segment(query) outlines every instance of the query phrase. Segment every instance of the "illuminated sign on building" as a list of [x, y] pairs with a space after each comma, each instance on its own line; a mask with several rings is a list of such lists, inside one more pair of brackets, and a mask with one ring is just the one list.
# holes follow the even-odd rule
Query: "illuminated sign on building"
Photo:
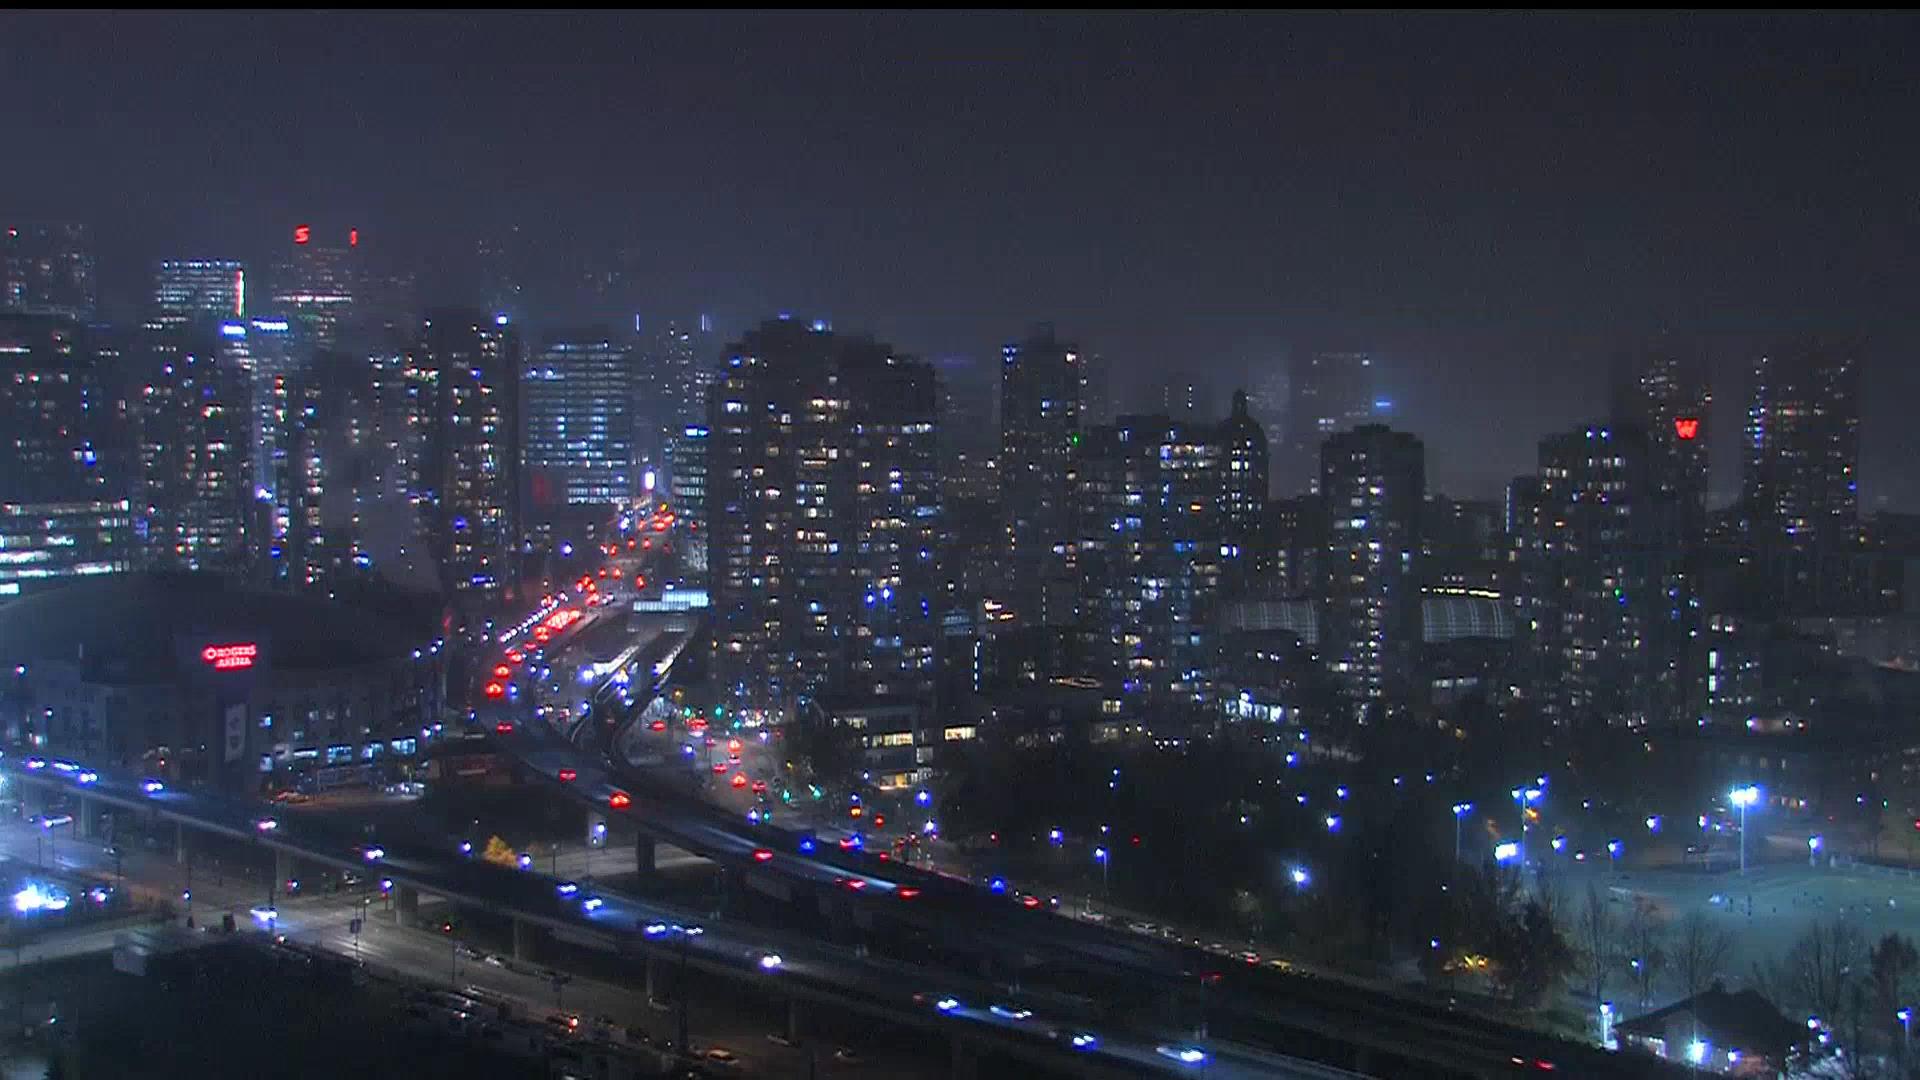
[[217, 670], [234, 670], [252, 668], [259, 652], [256, 644], [251, 642], [207, 646], [201, 650], [201, 658], [203, 662]]
[[302, 224], [295, 226], [293, 233], [294, 244], [303, 245], [309, 243], [311, 234], [310, 226]]
[[1697, 437], [1701, 421], [1696, 417], [1677, 417], [1673, 420], [1676, 436], [1682, 440], [1692, 440]]
[[349, 247], [356, 247], [358, 243], [358, 228], [353, 228], [349, 230]]

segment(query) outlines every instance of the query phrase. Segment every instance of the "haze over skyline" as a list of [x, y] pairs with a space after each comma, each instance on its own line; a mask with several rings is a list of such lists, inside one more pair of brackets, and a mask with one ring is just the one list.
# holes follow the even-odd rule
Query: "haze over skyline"
[[[1129, 386], [1170, 367], [1209, 370], [1222, 410], [1227, 390], [1299, 348], [1372, 349], [1390, 372], [1396, 424], [1422, 435], [1437, 491], [1487, 497], [1534, 464], [1538, 437], [1602, 414], [1606, 357], [1663, 331], [1698, 342], [1715, 370], [1714, 490], [1724, 500], [1736, 483], [1747, 365], [1764, 348], [1815, 330], [1864, 337], [1863, 509], [1920, 504], [1920, 488], [1896, 469], [1920, 448], [1905, 414], [1916, 399], [1913, 252], [1920, 249], [1912, 119], [1920, 102], [1913, 21], [1895, 16], [1366, 16], [700, 15], [8, 15], [0, 19], [0, 92], [9, 102], [9, 140], [39, 151], [0, 175], [0, 206], [17, 217], [83, 220], [93, 227], [107, 315], [135, 315], [153, 259], [220, 255], [268, 266], [295, 222], [361, 229], [371, 253], [421, 273], [423, 302], [470, 300], [471, 275], [456, 254], [517, 234], [536, 326], [713, 313], [727, 334], [783, 309], [873, 334], [911, 353], [988, 360], [1036, 319], [1113, 359]], [[581, 282], [625, 252], [622, 295], [595, 300]]]

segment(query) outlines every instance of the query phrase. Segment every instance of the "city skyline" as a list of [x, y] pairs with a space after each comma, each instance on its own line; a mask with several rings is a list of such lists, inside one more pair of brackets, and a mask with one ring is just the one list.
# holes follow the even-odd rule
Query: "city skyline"
[[[358, 227], [366, 256], [420, 270], [423, 301], [486, 304], [488, 266], [506, 266], [542, 326], [710, 312], [733, 334], [780, 310], [862, 327], [919, 355], [990, 359], [1030, 321], [1045, 320], [1113, 362], [1132, 400], [1167, 362], [1205, 367], [1215, 398], [1313, 349], [1370, 351], [1393, 381], [1394, 420], [1429, 443], [1436, 490], [1490, 498], [1529, 463], [1538, 437], [1598, 418], [1606, 358], [1670, 331], [1714, 367], [1713, 495], [1729, 498], [1752, 359], [1812, 331], [1863, 336], [1862, 508], [1914, 506], [1920, 491], [1892, 466], [1919, 448], [1898, 415], [1920, 390], [1905, 360], [1920, 344], [1902, 311], [1902, 237], [1912, 237], [1913, 206], [1899, 199], [1914, 88], [1895, 65], [1913, 24], [1871, 16], [1718, 19], [1470, 16], [1281, 18], [778, 16], [749, 23], [691, 16], [553, 20], [476, 15], [455, 42], [434, 36], [426, 17], [233, 17], [221, 25], [237, 37], [299, 42], [271, 70], [233, 60], [195, 15], [130, 18], [159, 51], [209, 61], [168, 67], [169, 104], [223, 118], [233, 137], [184, 126], [123, 95], [96, 126], [63, 121], [154, 65], [144, 52], [62, 100], [47, 99], [44, 67], [88, 45], [102, 18], [9, 15], [22, 60], [4, 77], [31, 139], [72, 168], [0, 176], [0, 205], [22, 219], [87, 221], [100, 245], [101, 300], [116, 319], [147, 290], [156, 259], [233, 258], [267, 271], [299, 223], [326, 239]], [[576, 70], [602, 89], [589, 99], [562, 79], [474, 81], [452, 58], [472, 54], [506, 75]], [[898, 43], [889, 57], [848, 74], [834, 60], [881, 36]], [[1472, 74], [1437, 58], [1455, 49], [1487, 58], [1499, 76]], [[1340, 99], [1348, 123], [1330, 127], [1295, 103]], [[665, 40], [677, 48], [615, 59], [609, 42]], [[718, 87], [697, 72], [719, 62], [753, 77]], [[325, 79], [316, 66], [342, 59], [366, 79]], [[798, 33], [816, 44], [805, 60], [780, 51]], [[1614, 93], [1612, 71], [1633, 72], [1633, 91]], [[144, 168], [138, 191], [112, 181]], [[1075, 63], [1046, 62], [1070, 41]]]

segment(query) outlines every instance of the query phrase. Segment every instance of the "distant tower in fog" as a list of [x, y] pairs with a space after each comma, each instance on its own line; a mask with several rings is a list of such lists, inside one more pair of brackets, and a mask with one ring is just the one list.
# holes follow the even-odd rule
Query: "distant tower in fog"
[[1316, 491], [1320, 476], [1321, 446], [1329, 436], [1372, 421], [1375, 410], [1375, 362], [1371, 354], [1355, 352], [1315, 352], [1296, 357], [1291, 379], [1284, 468], [1277, 471], [1282, 492]]

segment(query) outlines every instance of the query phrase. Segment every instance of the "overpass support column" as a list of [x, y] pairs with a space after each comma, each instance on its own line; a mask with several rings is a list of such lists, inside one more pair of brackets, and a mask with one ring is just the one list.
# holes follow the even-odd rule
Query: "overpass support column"
[[189, 862], [191, 857], [188, 832], [184, 823], [176, 821], [176, 843], [175, 847], [176, 863], [185, 864]]
[[527, 963], [534, 961], [540, 934], [540, 927], [516, 917], [512, 922], [512, 955], [516, 961]]
[[976, 1080], [978, 1073], [978, 1065], [977, 1054], [972, 1044], [967, 1040], [956, 1034], [952, 1040], [952, 1065], [951, 1076], [956, 1080]]
[[651, 1001], [657, 999], [656, 984], [656, 977], [657, 963], [655, 957], [649, 954], [644, 957], [644, 986], [647, 999]]
[[838, 896], [823, 897], [823, 913], [827, 919], [829, 940], [842, 945], [852, 942], [856, 937], [853, 924], [851, 905]]
[[92, 800], [84, 797], [76, 798], [75, 821], [75, 835], [82, 839], [91, 839], [94, 835], [94, 817], [95, 807]]
[[736, 909], [744, 897], [744, 871], [723, 865], [717, 867], [718, 883], [718, 912], [723, 915], [729, 911]]
[[653, 837], [644, 832], [637, 834], [635, 846], [637, 875], [644, 881], [653, 877], [657, 869], [657, 844]]
[[790, 997], [787, 1002], [786, 1023], [786, 1038], [793, 1043], [798, 1044], [804, 1032], [805, 1011], [802, 1002], [796, 997]]
[[413, 928], [419, 926], [419, 893], [416, 887], [402, 884], [395, 887], [395, 911], [398, 925], [403, 928]]
[[30, 819], [45, 813], [46, 797], [44, 792], [38, 784], [20, 783], [20, 789], [23, 814]]
[[288, 881], [294, 877], [294, 860], [291, 852], [284, 850], [276, 849], [274, 855], [275, 859], [274, 868], [274, 888], [284, 890]]

